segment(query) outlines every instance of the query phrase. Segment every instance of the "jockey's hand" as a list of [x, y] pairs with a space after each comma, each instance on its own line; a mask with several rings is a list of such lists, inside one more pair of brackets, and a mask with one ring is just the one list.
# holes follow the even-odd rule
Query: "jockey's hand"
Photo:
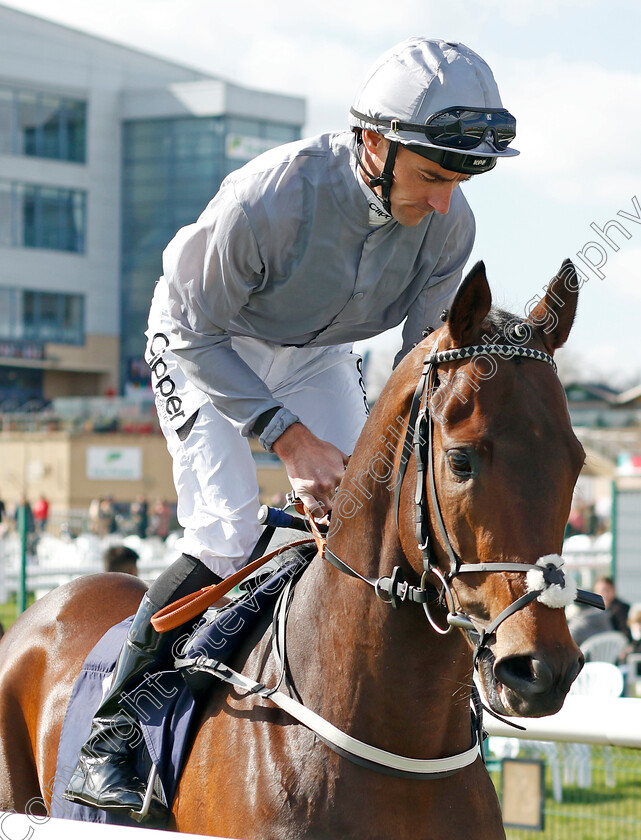
[[332, 499], [343, 477], [348, 457], [332, 444], [319, 438], [301, 423], [297, 422], [286, 429], [273, 445], [273, 449], [285, 466], [291, 485], [297, 496], [306, 506], [315, 518], [323, 517], [331, 508]]

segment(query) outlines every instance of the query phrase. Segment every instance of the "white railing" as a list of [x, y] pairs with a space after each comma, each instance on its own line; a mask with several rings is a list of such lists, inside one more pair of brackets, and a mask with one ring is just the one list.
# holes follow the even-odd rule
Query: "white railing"
[[[0, 811], [0, 840], [47, 840], [85, 840], [89, 838], [109, 840], [143, 840], [167, 840], [168, 832], [146, 828], [141, 835], [141, 828], [99, 824], [36, 816], [30, 816], [9, 812]], [[204, 835], [180, 834], [181, 840], [189, 840], [189, 838], [200, 838]], [[210, 838], [210, 840], [224, 840], [224, 838]]]
[[568, 569], [573, 575], [579, 587], [586, 589], [592, 589], [595, 579], [604, 575], [609, 576], [612, 571], [612, 555], [610, 550], [598, 548], [574, 549], [564, 547], [563, 554]]
[[571, 695], [566, 698], [563, 708], [555, 715], [539, 718], [511, 718], [515, 723], [525, 727], [525, 731], [518, 730], [488, 715], [484, 717], [485, 727], [490, 735], [530, 740], [584, 743], [636, 748], [641, 748], [641, 698], [599, 698]]
[[[105, 571], [102, 561], [106, 548], [112, 545], [126, 544], [139, 554], [138, 575], [146, 581], [153, 581], [179, 554], [174, 547], [177, 535], [172, 535], [165, 541], [155, 538], [140, 540], [136, 537], [122, 537], [117, 535], [101, 538], [91, 534], [83, 534], [72, 540], [61, 539], [45, 534], [39, 542], [36, 551], [27, 555], [26, 577], [28, 591], [33, 592], [39, 597], [51, 590], [78, 577]], [[12, 533], [0, 538], [0, 603], [6, 602], [10, 593], [18, 591], [20, 584], [21, 547], [17, 534]]]
[[[43, 594], [75, 579], [83, 576], [101, 573], [105, 571], [104, 566], [100, 563], [92, 563], [81, 568], [59, 567], [49, 567], [27, 566], [27, 591], [37, 593], [39, 598]], [[166, 561], [160, 559], [156, 561], [137, 563], [138, 576], [145, 581], [149, 582], [155, 580], [168, 565]], [[3, 581], [6, 592], [16, 592], [19, 587], [19, 573], [14, 569], [4, 572]]]

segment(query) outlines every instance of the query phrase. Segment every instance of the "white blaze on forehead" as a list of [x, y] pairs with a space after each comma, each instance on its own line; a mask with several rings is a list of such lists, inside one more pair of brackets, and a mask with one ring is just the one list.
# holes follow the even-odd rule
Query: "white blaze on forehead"
[[560, 555], [552, 554], [540, 558], [535, 565], [541, 569], [530, 569], [526, 576], [527, 592], [542, 591], [537, 600], [551, 608], [564, 608], [575, 601], [577, 593], [577, 586], [573, 579], [563, 573], [563, 581], [558, 583], [548, 582], [545, 576], [545, 569], [550, 566], [560, 570], [564, 564], [564, 560]]

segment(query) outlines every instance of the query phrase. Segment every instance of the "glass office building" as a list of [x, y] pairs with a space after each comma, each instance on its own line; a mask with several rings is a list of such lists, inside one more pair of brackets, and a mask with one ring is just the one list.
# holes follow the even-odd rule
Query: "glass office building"
[[276, 145], [300, 138], [300, 126], [262, 119], [221, 116], [126, 121], [123, 126], [122, 255], [122, 313], [124, 330], [121, 335], [122, 380], [128, 389], [145, 386], [149, 378], [145, 364], [141, 364], [149, 305], [155, 281], [162, 272], [162, 251], [178, 229], [195, 221], [216, 192], [225, 176], [258, 153]]
[[124, 393], [144, 387], [149, 377], [142, 357], [146, 320], [154, 285], [161, 271], [162, 251], [179, 228], [196, 219], [228, 173], [267, 148], [299, 138], [306, 110], [303, 99], [240, 87], [206, 74], [0, 5], [0, 332], [0, 411], [40, 404], [59, 396], [95, 396]]

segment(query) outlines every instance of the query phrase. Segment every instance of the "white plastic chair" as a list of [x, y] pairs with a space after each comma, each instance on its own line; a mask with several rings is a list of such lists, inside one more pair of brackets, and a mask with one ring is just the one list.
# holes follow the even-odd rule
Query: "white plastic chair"
[[[623, 673], [614, 664], [604, 661], [588, 661], [569, 690], [571, 695], [595, 698], [620, 697], [624, 687]], [[564, 744], [563, 749], [564, 779], [565, 784], [573, 784], [575, 780], [579, 788], [588, 789], [591, 785], [591, 744]], [[603, 749], [606, 784], [610, 787], [615, 787], [615, 782], [611, 748], [606, 745]], [[599, 636], [622, 636], [627, 643], [626, 636], [618, 633], [604, 633]]]
[[[623, 675], [619, 668], [607, 661], [588, 661], [575, 680], [570, 689], [570, 695], [596, 697], [617, 697], [622, 695], [624, 684]], [[621, 636], [627, 640], [623, 634], [614, 634]], [[609, 633], [597, 635], [612, 635]]]
[[588, 663], [597, 663], [595, 662], [616, 664], [620, 655], [625, 647], [629, 642], [625, 634], [617, 631], [607, 631], [609, 632], [597, 633], [587, 638], [580, 646], [581, 649]]
[[631, 653], [627, 655], [625, 663], [626, 681], [626, 695], [632, 697], [641, 697], [641, 653]]

